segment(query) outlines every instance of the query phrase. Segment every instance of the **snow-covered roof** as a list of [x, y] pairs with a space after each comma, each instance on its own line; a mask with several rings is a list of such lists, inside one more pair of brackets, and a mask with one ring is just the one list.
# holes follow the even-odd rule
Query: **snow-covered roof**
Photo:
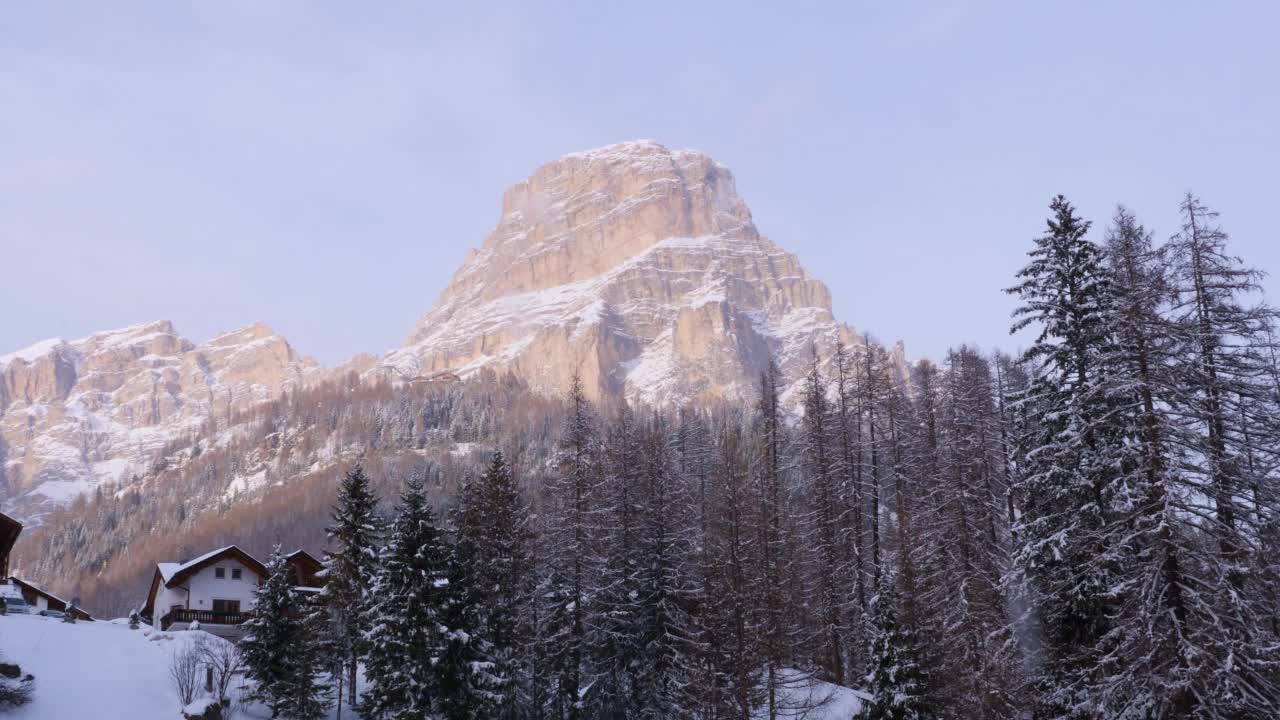
[[[183, 572], [207, 562], [217, 556], [232, 550], [239, 550], [235, 545], [223, 547], [205, 554], [189, 561], [181, 563], [167, 562], [157, 563], [157, 569], [166, 585], [170, 583], [173, 578]], [[249, 557], [247, 553], [241, 552]]]
[[167, 562], [157, 563], [157, 570], [159, 571], [164, 582], [167, 584], [174, 574], [182, 567], [182, 563]]

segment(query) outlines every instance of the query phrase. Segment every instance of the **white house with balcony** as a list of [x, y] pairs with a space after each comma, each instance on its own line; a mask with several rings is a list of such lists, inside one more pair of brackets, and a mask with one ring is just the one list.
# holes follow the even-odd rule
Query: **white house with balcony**
[[[197, 621], [202, 629], [224, 637], [237, 638], [242, 635], [241, 624], [251, 617], [256, 589], [267, 577], [266, 565], [233, 544], [185, 562], [162, 562], [157, 565], [142, 614], [155, 626], [164, 630], [184, 630]], [[315, 591], [322, 584], [323, 566], [309, 554], [299, 550], [286, 557], [294, 572], [294, 581], [299, 590]]]

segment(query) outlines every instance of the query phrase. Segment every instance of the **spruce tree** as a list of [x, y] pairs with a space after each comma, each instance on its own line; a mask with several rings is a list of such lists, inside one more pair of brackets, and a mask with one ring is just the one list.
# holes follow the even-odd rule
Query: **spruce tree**
[[256, 589], [253, 616], [245, 625], [246, 634], [239, 644], [247, 677], [255, 683], [251, 698], [265, 704], [270, 710], [273, 718], [289, 718], [295, 720], [309, 720], [322, 717], [328, 705], [327, 690], [319, 680], [322, 663], [321, 649], [314, 624], [305, 610], [303, 600], [295, 593], [292, 569], [277, 544], [267, 565], [267, 579]]
[[813, 347], [810, 370], [804, 382], [802, 442], [810, 511], [811, 536], [807, 546], [812, 555], [815, 592], [814, 603], [819, 624], [817, 658], [825, 679], [838, 683], [845, 682], [848, 605], [853, 584], [850, 567], [846, 562], [846, 543], [842, 532], [846, 522], [844, 500], [839, 475], [834, 434], [835, 426], [816, 347]]
[[539, 594], [545, 605], [541, 612], [543, 620], [539, 634], [548, 677], [554, 686], [549, 711], [553, 717], [575, 720], [584, 717], [583, 690], [591, 685], [587, 675], [589, 612], [588, 604], [598, 579], [597, 541], [601, 494], [600, 446], [595, 415], [582, 387], [580, 378], [574, 375], [569, 395], [569, 414], [557, 448], [554, 462], [556, 470], [547, 487], [549, 510], [544, 528], [547, 574]]
[[929, 710], [923, 697], [925, 682], [916, 658], [918, 640], [914, 634], [900, 624], [898, 618], [900, 610], [896, 582], [886, 577], [881, 592], [872, 599], [872, 614], [873, 640], [869, 655], [871, 668], [865, 680], [865, 689], [873, 698], [864, 704], [857, 717], [861, 720], [919, 720], [934, 716]]
[[637, 574], [638, 653], [633, 690], [635, 718], [658, 720], [684, 715], [698, 704], [697, 665], [703, 653], [704, 636], [696, 615], [697, 590], [696, 533], [692, 487], [678, 471], [672, 457], [673, 435], [665, 418], [656, 414], [642, 433], [643, 446], [640, 492], [642, 496], [638, 535], [640, 564]]
[[452, 613], [462, 621], [456, 624], [475, 629], [468, 648], [478, 664], [477, 677], [470, 679], [468, 687], [479, 689], [483, 701], [489, 701], [491, 717], [522, 718], [521, 709], [533, 705], [531, 685], [541, 679], [532, 677], [533, 669], [527, 650], [533, 639], [529, 624], [534, 582], [528, 509], [502, 453], [495, 453], [483, 476], [464, 487], [455, 516], [454, 575], [451, 581]]
[[616, 418], [609, 426], [603, 446], [604, 477], [596, 510], [600, 519], [599, 539], [603, 553], [588, 621], [594, 681], [590, 701], [592, 714], [606, 716], [624, 714], [636, 701], [636, 674], [639, 670], [644, 620], [640, 603], [642, 566], [646, 561], [641, 548], [644, 471], [648, 448], [642, 435], [643, 430], [624, 400]]
[[363, 640], [368, 649], [365, 664], [366, 689], [359, 706], [361, 716], [368, 718], [428, 718], [442, 706], [438, 666], [445, 653], [450, 628], [444, 625], [449, 592], [449, 549], [423, 491], [421, 479], [415, 475], [407, 483], [399, 502], [386, 545], [382, 548], [369, 606], [369, 628]]
[[[1012, 631], [1001, 579], [1008, 565], [1004, 509], [1005, 495], [1001, 474], [998, 422], [990, 363], [973, 348], [963, 346], [949, 353], [946, 371], [942, 377], [935, 421], [925, 420], [936, 428], [937, 457], [920, 464], [921, 469], [931, 467], [934, 474], [927, 478], [920, 546], [926, 567], [924, 591], [916, 604], [925, 620], [919, 628], [903, 623], [911, 631], [928, 632], [934, 639], [921, 661], [926, 663], [931, 699], [939, 706], [954, 707], [953, 717], [1006, 717], [1014, 714], [1018, 659], [1012, 648]], [[932, 385], [931, 371], [919, 373], [925, 387]]]
[[366, 652], [365, 638], [369, 630], [368, 613], [371, 586], [377, 571], [380, 524], [377, 514], [377, 499], [361, 466], [357, 465], [345, 474], [340, 484], [337, 503], [331, 514], [332, 523], [327, 529], [330, 549], [326, 557], [327, 577], [318, 602], [320, 616], [317, 621], [322, 628], [326, 653], [346, 675], [344, 680], [348, 693], [348, 702], [354, 706], [356, 702], [356, 680], [359, 665]]
[[1101, 642], [1114, 629], [1116, 610], [1124, 603], [1127, 586], [1122, 580], [1132, 539], [1119, 519], [1135, 498], [1140, 438], [1132, 413], [1130, 390], [1112, 376], [1112, 298], [1101, 249], [1086, 237], [1090, 224], [1080, 218], [1063, 196], [1053, 199], [1047, 232], [1037, 239], [1028, 264], [1019, 272], [1020, 284], [1008, 290], [1020, 298], [1012, 330], [1031, 328], [1038, 333], [1023, 357], [1035, 376], [1022, 400], [1044, 411], [1032, 437], [1022, 439], [1028, 445], [1026, 474], [1015, 480], [1014, 492], [1022, 513], [1014, 530], [1017, 540], [1010, 584], [1028, 585], [1038, 598], [1039, 624], [1043, 627], [1045, 655], [1037, 682], [1043, 713], [1100, 712], [1102, 703], [1097, 686], [1112, 659]]
[[762, 549], [756, 538], [759, 509], [751, 478], [749, 441], [741, 417], [733, 415], [721, 419], [715, 448], [716, 456], [709, 489], [708, 554], [712, 571], [708, 580], [709, 592], [703, 612], [703, 622], [709, 632], [708, 658], [716, 676], [723, 684], [723, 694], [717, 696], [711, 704], [708, 716], [748, 720], [761, 702], [757, 672], [766, 655], [763, 628], [765, 617], [758, 590], [763, 573]]

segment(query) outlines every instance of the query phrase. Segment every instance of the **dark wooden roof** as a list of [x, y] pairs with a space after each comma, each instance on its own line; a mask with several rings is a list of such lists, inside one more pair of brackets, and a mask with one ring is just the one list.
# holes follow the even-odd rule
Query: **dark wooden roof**
[[302, 586], [317, 587], [324, 584], [322, 573], [325, 569], [324, 564], [313, 556], [303, 550], [298, 550], [286, 556], [286, 560], [295, 570], [297, 583]]
[[22, 524], [16, 520], [0, 512], [0, 579], [8, 575], [8, 561], [10, 553], [17, 540], [23, 528]]
[[[21, 588], [25, 595], [39, 595], [46, 599], [49, 609], [59, 611], [66, 611], [70, 605], [64, 600], [40, 588], [13, 576], [10, 581]], [[93, 620], [92, 616], [80, 607], [74, 607], [77, 619], [91, 621]]]

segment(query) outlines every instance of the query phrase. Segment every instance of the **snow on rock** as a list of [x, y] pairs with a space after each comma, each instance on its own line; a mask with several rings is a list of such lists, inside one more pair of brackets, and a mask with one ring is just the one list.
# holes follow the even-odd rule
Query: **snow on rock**
[[576, 371], [591, 395], [619, 394], [656, 404], [751, 397], [760, 372], [774, 356], [791, 384], [799, 381], [814, 345], [827, 355], [838, 340], [850, 346], [859, 342], [851, 328], [834, 320], [827, 286], [806, 272], [796, 259], [759, 233], [728, 169], [698, 151], [674, 150], [644, 139], [571, 154], [542, 167], [505, 193], [501, 220], [479, 249], [473, 252], [406, 343], [369, 372], [416, 376], [450, 369], [464, 376], [485, 368], [516, 373], [541, 392], [562, 393]]
[[98, 333], [74, 341], [50, 340], [0, 358], [0, 447], [4, 447], [0, 470], [12, 495], [0, 498], [2, 509], [29, 522], [38, 522], [39, 515], [106, 482], [126, 482], [148, 470], [157, 452], [172, 442], [190, 434], [210, 419], [225, 419], [233, 413], [276, 398], [289, 387], [296, 387], [324, 373], [312, 360], [300, 356], [265, 324], [257, 323], [197, 345], [179, 335], [169, 321], [159, 321]]
[[41, 357], [52, 352], [60, 346], [65, 344], [65, 341], [59, 338], [51, 338], [35, 343], [30, 346], [11, 353], [0, 355], [0, 369], [16, 361], [20, 361], [27, 364], [33, 363]]

